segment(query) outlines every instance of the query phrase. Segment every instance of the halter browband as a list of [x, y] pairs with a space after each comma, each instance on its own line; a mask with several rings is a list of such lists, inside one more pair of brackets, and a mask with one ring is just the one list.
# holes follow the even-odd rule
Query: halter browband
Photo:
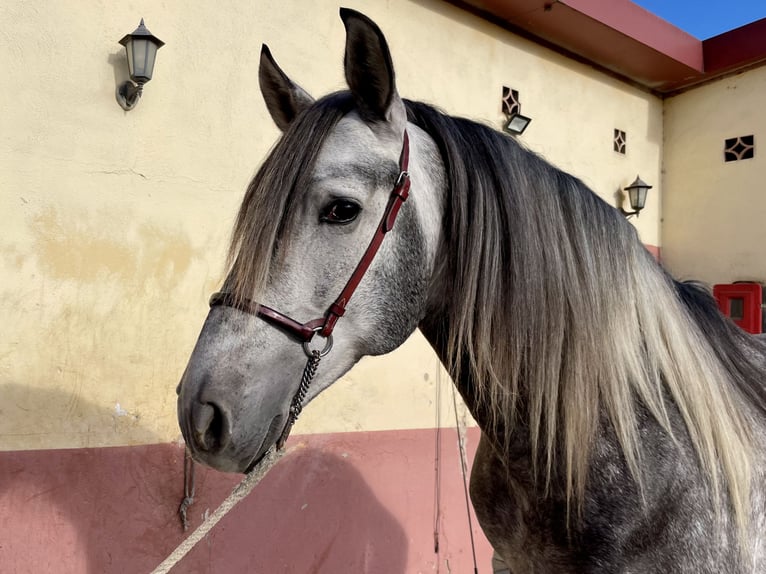
[[[276, 310], [248, 299], [237, 298], [232, 293], [224, 292], [214, 293], [209, 301], [210, 306], [228, 306], [258, 317], [295, 338], [304, 345], [312, 340], [315, 333], [319, 332], [322, 337], [329, 339], [339, 318], [343, 316], [347, 305], [376, 255], [385, 236], [393, 227], [402, 204], [408, 199], [410, 185], [410, 177], [408, 172], [409, 158], [409, 139], [406, 129], [403, 136], [403, 144], [399, 162], [400, 173], [391, 192], [387, 206], [370, 243], [345, 286], [336, 300], [332, 303], [324, 316], [302, 323]], [[330, 341], [322, 354], [329, 352]]]

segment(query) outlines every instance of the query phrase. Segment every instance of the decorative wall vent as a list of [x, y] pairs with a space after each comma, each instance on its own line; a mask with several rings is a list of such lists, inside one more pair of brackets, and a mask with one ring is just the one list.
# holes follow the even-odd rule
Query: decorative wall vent
[[520, 109], [519, 92], [503, 85], [502, 105], [503, 113], [509, 117], [520, 113]]
[[532, 118], [525, 116], [521, 114], [521, 105], [518, 91], [505, 86], [503, 86], [502, 99], [502, 109], [506, 119], [503, 126], [504, 131], [514, 136], [522, 135], [532, 120]]
[[625, 131], [614, 129], [613, 148], [615, 152], [625, 155], [626, 153], [626, 148], [627, 140]]
[[727, 139], [725, 140], [724, 155], [725, 162], [737, 161], [740, 160], [754, 158], [754, 135], [748, 135]]

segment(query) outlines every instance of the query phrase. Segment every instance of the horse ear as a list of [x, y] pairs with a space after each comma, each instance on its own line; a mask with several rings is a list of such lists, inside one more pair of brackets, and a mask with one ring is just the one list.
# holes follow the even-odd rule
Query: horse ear
[[290, 80], [274, 60], [268, 47], [263, 43], [261, 53], [259, 69], [259, 85], [269, 113], [280, 130], [285, 131], [291, 122], [315, 101], [305, 90]]
[[396, 91], [394, 69], [389, 49], [385, 37], [377, 25], [365, 15], [347, 8], [340, 8], [340, 15], [347, 32], [344, 63], [346, 80], [353, 95], [360, 114], [367, 122], [392, 121], [398, 116], [404, 117], [404, 107]]

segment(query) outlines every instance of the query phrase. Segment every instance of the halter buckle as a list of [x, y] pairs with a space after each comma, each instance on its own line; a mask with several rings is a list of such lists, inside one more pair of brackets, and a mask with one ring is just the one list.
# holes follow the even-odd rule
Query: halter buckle
[[410, 176], [409, 172], [405, 170], [401, 171], [400, 171], [399, 175], [395, 184], [394, 188], [397, 189], [403, 186]]

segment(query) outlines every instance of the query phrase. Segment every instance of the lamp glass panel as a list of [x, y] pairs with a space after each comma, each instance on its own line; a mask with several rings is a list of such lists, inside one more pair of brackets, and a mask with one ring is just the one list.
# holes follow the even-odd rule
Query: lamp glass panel
[[636, 205], [633, 209], [643, 209], [645, 205], [648, 188], [646, 187], [639, 187], [637, 191]]
[[150, 41], [145, 39], [135, 39], [131, 41], [134, 46], [133, 50], [133, 58], [135, 63], [135, 67], [132, 72], [131, 78], [138, 83], [143, 83], [147, 82], [151, 79], [157, 51], [157, 45]]
[[146, 56], [145, 75], [147, 82], [152, 78], [155, 61], [157, 50], [157, 45], [152, 42], [147, 42]]
[[125, 47], [127, 55], [128, 63], [129, 74], [132, 78], [134, 75], [134, 67], [133, 46], [133, 42], [134, 41], [130, 40], [126, 43]]
[[135, 82], [146, 77], [146, 67], [147, 49], [148, 41], [144, 39], [140, 39], [134, 38], [130, 43], [133, 53], [134, 66], [131, 72], [131, 77]]

